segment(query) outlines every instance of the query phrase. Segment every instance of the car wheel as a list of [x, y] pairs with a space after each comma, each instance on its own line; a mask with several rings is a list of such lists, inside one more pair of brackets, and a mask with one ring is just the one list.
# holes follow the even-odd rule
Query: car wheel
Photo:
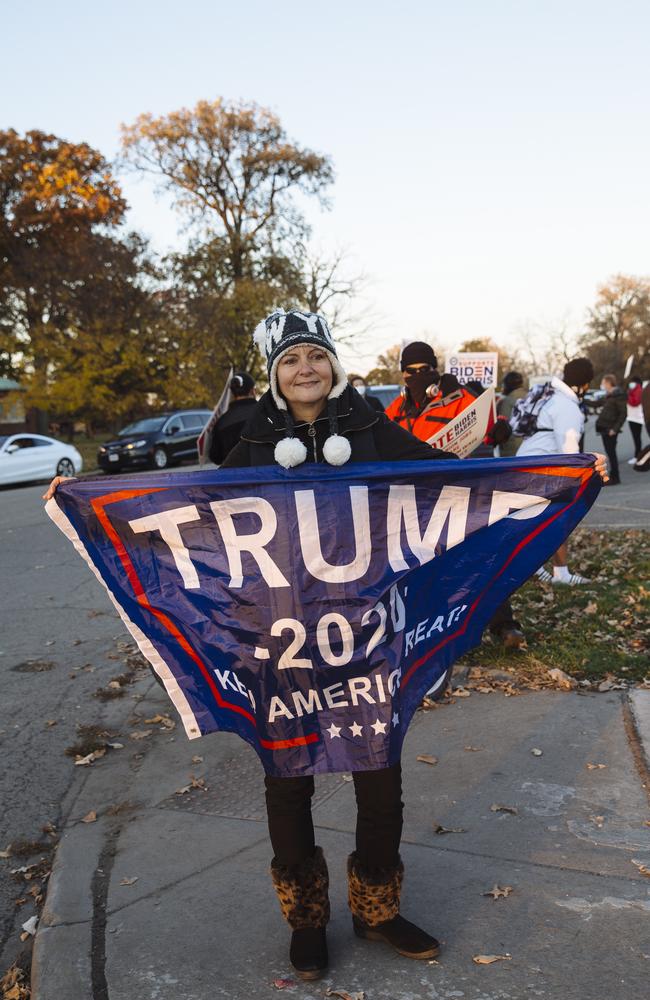
[[58, 463], [56, 469], [56, 474], [59, 476], [63, 476], [70, 477], [75, 475], [75, 469], [72, 460], [68, 458], [63, 458]]
[[153, 466], [158, 469], [163, 469], [167, 467], [169, 463], [168, 455], [165, 449], [161, 447], [157, 447], [153, 453]]

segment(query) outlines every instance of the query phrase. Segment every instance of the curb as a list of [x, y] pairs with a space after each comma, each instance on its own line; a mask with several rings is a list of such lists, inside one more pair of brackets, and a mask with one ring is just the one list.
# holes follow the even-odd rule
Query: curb
[[634, 689], [629, 692], [629, 703], [641, 753], [643, 757], [646, 771], [650, 771], [650, 690]]

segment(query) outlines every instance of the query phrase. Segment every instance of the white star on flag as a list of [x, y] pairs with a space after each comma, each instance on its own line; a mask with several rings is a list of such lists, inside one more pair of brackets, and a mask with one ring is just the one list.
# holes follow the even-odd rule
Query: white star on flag
[[340, 738], [341, 727], [336, 727], [333, 722], [332, 725], [325, 731], [329, 733], [330, 739], [336, 738]]
[[398, 713], [394, 713], [392, 717], [392, 723], [393, 727], [397, 727], [399, 724], [399, 717]]
[[349, 727], [351, 732], [354, 737], [361, 736], [362, 734], [362, 726], [355, 722], [352, 726]]
[[386, 733], [386, 728], [387, 724], [377, 719], [375, 723], [370, 726], [375, 731], [375, 735], [384, 734]]

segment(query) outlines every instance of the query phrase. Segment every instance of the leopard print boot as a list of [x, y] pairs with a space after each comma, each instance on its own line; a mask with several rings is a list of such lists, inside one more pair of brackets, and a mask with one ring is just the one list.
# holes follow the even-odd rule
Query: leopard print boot
[[290, 960], [302, 980], [319, 979], [327, 969], [328, 963], [326, 928], [330, 915], [328, 891], [329, 881], [327, 865], [321, 847], [316, 847], [313, 857], [296, 866], [282, 866], [274, 858], [271, 867], [271, 875], [282, 913], [292, 929]]
[[354, 853], [348, 858], [348, 898], [353, 917], [353, 928], [356, 935], [362, 939], [382, 941], [390, 945], [401, 955], [415, 959], [427, 959], [439, 954], [439, 942], [415, 925], [404, 919], [399, 913], [401, 889], [404, 871], [401, 859], [394, 868], [365, 870]]

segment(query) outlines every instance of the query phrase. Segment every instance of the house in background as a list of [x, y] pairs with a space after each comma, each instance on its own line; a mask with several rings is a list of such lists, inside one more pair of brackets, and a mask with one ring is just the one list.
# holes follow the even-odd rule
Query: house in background
[[23, 394], [25, 390], [19, 383], [12, 379], [0, 377], [0, 435], [8, 435], [33, 430], [31, 416], [26, 411]]

